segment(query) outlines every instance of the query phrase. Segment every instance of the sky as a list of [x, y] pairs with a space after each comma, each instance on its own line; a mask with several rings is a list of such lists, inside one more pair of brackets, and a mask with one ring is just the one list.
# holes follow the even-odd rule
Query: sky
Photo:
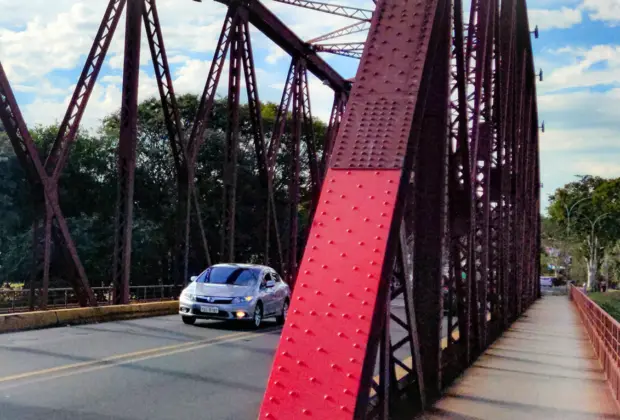
[[[543, 81], [537, 83], [539, 120], [545, 122], [545, 133], [540, 134], [542, 195], [544, 209], [549, 194], [582, 173], [617, 178], [620, 174], [620, 0], [528, 0], [531, 30], [538, 24], [540, 37], [533, 40], [536, 69], [543, 69]], [[7, 73], [29, 126], [56, 123], [62, 118], [106, 6], [108, 0], [0, 0], [0, 59]], [[159, 14], [177, 93], [202, 93], [225, 12], [224, 6], [210, 0], [199, 3], [189, 0], [157, 0]], [[104, 116], [117, 110], [120, 106], [124, 27], [121, 20], [81, 126], [95, 130]], [[290, 60], [288, 56], [258, 31], [251, 31], [261, 101], [279, 102]], [[345, 18], [314, 12], [269, 0], [263, 0], [264, 4], [293, 29], [302, 39], [307, 40], [354, 22]], [[328, 119], [334, 94], [316, 78], [310, 78], [310, 87], [313, 115], [324, 120]], [[143, 34], [139, 97], [144, 100], [158, 94], [146, 38]], [[345, 77], [355, 77], [358, 60], [325, 54], [324, 58]], [[334, 0], [330, 2], [372, 9], [372, 0]], [[219, 92], [223, 97], [226, 93], [226, 78], [222, 77]], [[364, 40], [358, 34], [341, 40]]]

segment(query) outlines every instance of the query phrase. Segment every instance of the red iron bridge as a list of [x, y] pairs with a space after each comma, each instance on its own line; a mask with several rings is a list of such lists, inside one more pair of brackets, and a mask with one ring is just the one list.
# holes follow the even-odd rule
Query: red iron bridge
[[[0, 62], [0, 119], [32, 189], [44, 232], [39, 310], [49, 310], [52, 247], [60, 250], [75, 306], [95, 306], [124, 304], [148, 290], [130, 292], [141, 39], [146, 35], [154, 67], [178, 189], [178, 240], [176, 244], [175, 287], [187, 282], [191, 232], [200, 235], [206, 262], [213, 263], [195, 185], [197, 155], [203, 145], [223, 73], [228, 72], [227, 121], [222, 186], [224, 194], [218, 261], [234, 261], [241, 89], [245, 85], [256, 162], [266, 204], [264, 262], [278, 269], [294, 289], [286, 324], [257, 331], [229, 328], [220, 322], [190, 328], [174, 316], [4, 334], [0, 338], [0, 419], [156, 419], [179, 418], [296, 420], [301, 419], [569, 419], [620, 418], [616, 404], [619, 390], [619, 327], [580, 291], [569, 286], [569, 296], [540, 296], [540, 210], [539, 125], [535, 85], [543, 74], [535, 72], [531, 29], [525, 0], [473, 0], [465, 23], [462, 0], [376, 0], [374, 10], [314, 1], [278, 0], [272, 1], [349, 18], [352, 23], [336, 31], [303, 41], [260, 0], [215, 0], [228, 8], [195, 118], [189, 129], [182, 123], [164, 43], [166, 28], [160, 24], [156, 0], [110, 0], [52, 147], [46, 156], [37, 148]], [[59, 201], [59, 179], [68, 161], [85, 110], [123, 13], [126, 26], [118, 156], [118, 195], [111, 289], [101, 293], [91, 286]], [[250, 33], [251, 26], [272, 41], [292, 60], [273, 128], [264, 129]], [[308, 75], [314, 75], [333, 91], [332, 113], [324, 139], [314, 135]], [[291, 174], [286, 214], [279, 214], [274, 204], [274, 174], [284, 145], [292, 156], [285, 169]], [[330, 53], [360, 61], [355, 78], [346, 80], [323, 58]], [[309, 229], [300, 228], [297, 212], [302, 188], [313, 198]], [[337, 42], [341, 36], [367, 32], [366, 42]], [[208, 13], [209, 0], [195, 5], [196, 13]], [[310, 174], [307, 186], [300, 181], [302, 171]], [[160, 297], [175, 297], [161, 287]]]

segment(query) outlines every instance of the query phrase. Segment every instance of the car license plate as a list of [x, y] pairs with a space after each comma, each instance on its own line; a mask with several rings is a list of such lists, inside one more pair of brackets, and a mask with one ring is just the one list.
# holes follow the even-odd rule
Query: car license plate
[[220, 311], [219, 310], [217, 307], [213, 306], [202, 306], [201, 305], [200, 310], [202, 313], [209, 313], [216, 314]]

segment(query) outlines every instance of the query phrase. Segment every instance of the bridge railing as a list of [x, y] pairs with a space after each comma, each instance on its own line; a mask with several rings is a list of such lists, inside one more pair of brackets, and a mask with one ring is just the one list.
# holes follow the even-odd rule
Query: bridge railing
[[569, 288], [570, 292], [569, 297], [575, 304], [579, 312], [582, 321], [585, 327], [596, 354], [604, 370], [608, 382], [612, 390], [612, 394], [616, 400], [620, 400], [620, 323], [613, 318], [593, 301], [585, 295], [581, 289], [570, 285]]
[[[40, 300], [40, 291], [36, 289], [31, 299], [31, 291], [26, 289], [20, 290], [0, 289], [0, 314], [4, 313], [23, 312], [38, 309]], [[181, 292], [182, 286], [168, 285], [142, 285], [138, 286], [130, 286], [130, 300], [133, 302], [147, 302], [162, 301], [176, 299]], [[70, 308], [79, 307], [77, 296], [72, 288], [50, 288], [48, 294], [47, 309], [53, 309]], [[96, 297], [98, 305], [110, 305], [113, 300], [113, 289], [109, 287], [92, 287], [93, 291]], [[33, 306], [30, 305], [32, 300]]]

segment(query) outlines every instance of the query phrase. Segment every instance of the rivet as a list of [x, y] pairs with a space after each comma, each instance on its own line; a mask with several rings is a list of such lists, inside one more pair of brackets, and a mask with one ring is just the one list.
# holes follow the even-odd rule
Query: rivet
[[375, 239], [377, 240], [381, 240], [381, 236], [376, 236]]
[[271, 413], [267, 412], [265, 415], [265, 418], [272, 418], [272, 417]]
[[362, 188], [362, 185], [361, 184], [357, 184], [357, 188]]
[[325, 316], [329, 317], [332, 316], [331, 312], [327, 312], [326, 311]]
[[[373, 249], [374, 254], [375, 253], [379, 253], [380, 252], [379, 249], [375, 248], [376, 249]], [[376, 237], [375, 239], [379, 238], [380, 237]]]
[[380, 229], [384, 227], [384, 225], [383, 224], [379, 224], [378, 227], [379, 229], [380, 227]]
[[340, 279], [339, 278], [335, 278], [332, 280], [336, 283], [339, 283], [340, 281]]
[[293, 390], [292, 390], [287, 393], [291, 396], [293, 396], [297, 395], [297, 392]]
[[341, 332], [339, 332], [337, 333], [338, 337], [342, 337], [345, 335]]
[[328, 305], [328, 307], [332, 307], [332, 308], [336, 306], [331, 302], [329, 302]]
[[300, 301], [304, 300], [303, 297], [299, 296], [298, 295], [297, 300]]
[[321, 266], [323, 269], [327, 269], [328, 267], [328, 266], [324, 264]]
[[363, 222], [368, 222], [370, 219], [367, 217], [366, 216], [363, 220], [365, 221]]
[[366, 301], [362, 301], [362, 305], [366, 306], [367, 304], [368, 306], [368, 302]]
[[307, 283], [303, 283], [300, 285], [304, 288], [307, 288], [308, 286], [308, 284]]
[[315, 234], [315, 238], [320, 238], [320, 234]]
[[364, 333], [360, 330], [362, 329], [356, 329], [356, 333], [360, 334]]
[[329, 204], [329, 200], [324, 200], [325, 205], [326, 204]]
[[341, 405], [340, 408], [341, 411], [347, 411], [347, 407], [343, 405]]
[[292, 328], [295, 328], [296, 326], [296, 324], [292, 322], [288, 325]]
[[370, 261], [370, 265], [374, 265], [373, 266], [378, 264], [374, 261]]
[[312, 377], [310, 377], [309, 380], [311, 382], [316, 382], [316, 378]]
[[347, 233], [351, 233], [353, 231], [351, 229], [347, 229], [346, 231]]
[[347, 197], [343, 194], [344, 195], [340, 195], [340, 198], [343, 199]]
[[310, 271], [308, 270], [304, 270], [304, 274], [308, 275], [309, 273], [310, 275]]
[[326, 215], [327, 214], [324, 210], [323, 212], [322, 210], [321, 215]]
[[303, 414], [309, 415], [310, 411], [309, 413], [309, 410], [304, 408], [304, 409], [301, 410]]
[[296, 364], [300, 366], [304, 365], [304, 362], [302, 360], [298, 360], [297, 359]]
[[314, 250], [318, 249], [319, 248], [315, 245], [314, 244], [311, 248]]
[[304, 330], [305, 334], [310, 334], [313, 332], [309, 329], [305, 329], [307, 330]]
[[269, 398], [270, 403], [271, 402], [275, 402], [277, 400], [272, 396], [270, 397]]
[[290, 354], [286, 351], [284, 351], [280, 354], [283, 356], [287, 356]]
[[347, 313], [343, 313], [341, 316], [344, 318], [348, 318], [348, 314]]
[[277, 380], [276, 379], [273, 383], [274, 385], [279, 386], [280, 384], [281, 383]]
[[354, 358], [349, 358], [349, 361], [352, 363], [356, 363], [356, 359]]
[[328, 400], [332, 398], [330, 396], [326, 394], [323, 398], [325, 399], [323, 400]]
[[335, 221], [339, 221], [340, 219], [340, 217], [335, 217], [334, 219]]
[[315, 290], [315, 295], [321, 295], [321, 292], [319, 290]]
[[315, 260], [312, 258], [308, 258], [307, 260], [308, 262], [312, 262]]
[[357, 317], [361, 320], [364, 320], [366, 318], [365, 315], [360, 315]]
[[328, 193], [332, 193], [334, 191], [330, 189], [327, 190]]
[[347, 175], [351, 175], [351, 171], [347, 171]]
[[369, 287], [365, 287], [364, 289], [366, 292], [370, 292], [370, 288]]
[[353, 374], [349, 372], [346, 374], [347, 378], [352, 378], [353, 376]]
[[311, 311], [310, 309], [309, 314], [315, 316], [317, 314], [316, 311], [312, 310]]
[[345, 388], [343, 391], [344, 394], [350, 394], [350, 391], [349, 390]]
[[357, 266], [353, 266], [352, 270], [353, 268], [353, 271], [357, 271], [358, 269], [358, 267]]
[[286, 341], [289, 342], [293, 342], [293, 339], [290, 337], [286, 337]]
[[347, 292], [346, 295], [348, 297], [353, 297], [353, 294], [351, 292]]
[[285, 368], [282, 366], [278, 366], [278, 371], [285, 371]]
[[328, 243], [329, 244], [334, 244], [334, 241], [333, 240], [329, 240]]
[[338, 365], [334, 363], [333, 363], [330, 365], [332, 369], [338, 369]]
[[340, 255], [340, 257], [346, 257], [347, 254], [344, 252], [343, 251]]
[[321, 347], [317, 347], [317, 352], [322, 352], [325, 350]]
[[373, 199], [375, 198], [374, 195], [370, 195], [368, 198], [372, 200]]
[[353, 206], [352, 209], [352, 210], [356, 210], [359, 208], [357, 206]]
[[295, 309], [294, 308], [293, 313], [298, 314], [299, 312], [299, 310]]
[[354, 343], [353, 346], [355, 348], [360, 348], [360, 345], [358, 343]]

